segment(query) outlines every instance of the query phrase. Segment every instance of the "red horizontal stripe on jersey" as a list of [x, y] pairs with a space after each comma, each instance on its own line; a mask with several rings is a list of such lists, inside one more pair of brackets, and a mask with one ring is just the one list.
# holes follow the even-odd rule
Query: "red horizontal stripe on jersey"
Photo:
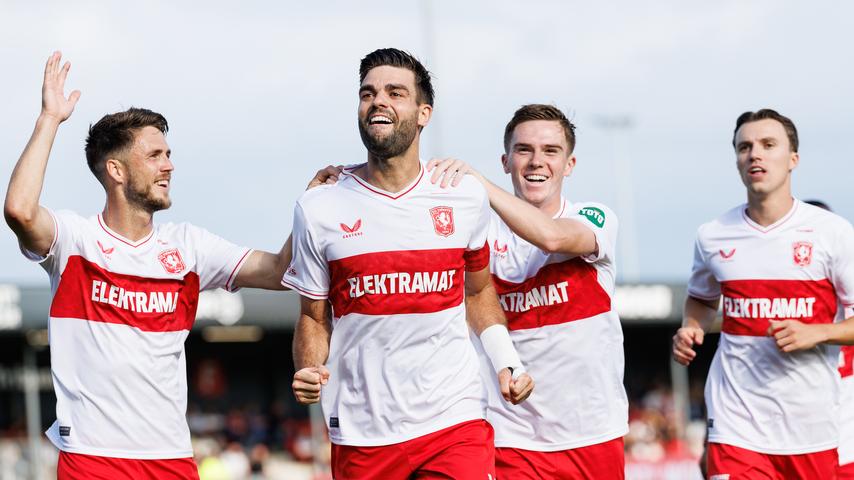
[[825, 324], [834, 322], [837, 309], [836, 295], [833, 285], [826, 279], [816, 281], [808, 280], [769, 280], [751, 279], [749, 280], [729, 280], [721, 283], [721, 290], [723, 298], [723, 316], [722, 331], [727, 334], [751, 336], [766, 336], [771, 320], [782, 320], [793, 319], [809, 324]]
[[611, 298], [598, 281], [598, 275], [595, 267], [579, 258], [575, 258], [567, 261], [547, 265], [539, 270], [536, 275], [520, 283], [509, 282], [493, 275], [493, 281], [496, 287], [501, 305], [505, 312], [510, 330], [519, 330], [566, 323], [595, 316], [611, 310]]
[[374, 252], [330, 261], [330, 287], [329, 298], [336, 317], [354, 313], [369, 315], [380, 315], [434, 313], [460, 305], [463, 301], [464, 287], [465, 248], [449, 249]]
[[487, 242], [485, 242], [483, 246], [477, 250], [465, 251], [464, 257], [467, 271], [475, 272], [480, 271], [489, 266], [490, 252]]
[[854, 345], [845, 345], [841, 347], [841, 365], [839, 366], [839, 370], [840, 376], [844, 378], [854, 375]]
[[199, 292], [199, 276], [194, 272], [189, 272], [181, 279], [161, 279], [141, 277], [111, 272], [79, 256], [70, 256], [50, 307], [50, 316], [54, 318], [68, 318], [99, 322], [128, 325], [149, 332], [166, 332], [188, 330], [192, 327], [196, 314]]

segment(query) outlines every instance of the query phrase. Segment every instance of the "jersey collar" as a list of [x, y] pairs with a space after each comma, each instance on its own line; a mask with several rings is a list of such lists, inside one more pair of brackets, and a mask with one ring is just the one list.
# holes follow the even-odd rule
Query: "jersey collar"
[[360, 186], [374, 194], [394, 200], [398, 199], [415, 189], [421, 181], [424, 175], [424, 165], [419, 161], [420, 170], [414, 181], [402, 189], [401, 191], [394, 193], [386, 191], [371, 185], [356, 175], [352, 173], [352, 171], [366, 164], [357, 165], [344, 169], [343, 174], [351, 178], [360, 185]]
[[134, 248], [141, 246], [147, 242], [154, 236], [154, 227], [149, 234], [143, 238], [135, 242], [130, 240], [114, 231], [108, 227], [102, 217], [101, 212], [97, 216], [97, 220], [101, 228], [109, 235], [115, 239]]
[[741, 210], [742, 217], [744, 221], [749, 227], [762, 233], [767, 233], [776, 229], [792, 218], [798, 209], [798, 207], [801, 202], [797, 199], [793, 197], [793, 205], [789, 211], [781, 218], [772, 224], [764, 227], [753, 221], [747, 214], [747, 204], [744, 204]]

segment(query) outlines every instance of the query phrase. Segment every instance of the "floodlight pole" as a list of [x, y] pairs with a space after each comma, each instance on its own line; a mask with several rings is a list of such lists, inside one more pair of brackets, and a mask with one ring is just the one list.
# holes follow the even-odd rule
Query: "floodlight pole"
[[618, 260], [620, 267], [618, 272], [625, 283], [636, 283], [640, 281], [640, 277], [634, 202], [633, 181], [634, 181], [632, 159], [628, 159], [620, 150], [619, 134], [627, 132], [634, 127], [634, 121], [631, 116], [623, 114], [615, 115], [601, 115], [594, 117], [594, 125], [606, 132], [612, 159], [614, 166], [617, 191], [617, 203], [616, 207], [620, 224], [618, 242], [620, 249]]

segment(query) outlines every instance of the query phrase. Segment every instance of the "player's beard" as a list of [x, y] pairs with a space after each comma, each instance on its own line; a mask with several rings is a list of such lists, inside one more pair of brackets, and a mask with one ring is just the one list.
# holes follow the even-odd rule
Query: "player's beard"
[[171, 206], [171, 199], [167, 196], [164, 198], [158, 198], [153, 195], [153, 184], [142, 184], [136, 181], [136, 177], [128, 171], [128, 182], [124, 184], [124, 190], [125, 196], [129, 204], [150, 213], [167, 209]]
[[402, 155], [412, 144], [416, 136], [418, 130], [417, 121], [417, 112], [408, 118], [399, 118], [399, 123], [388, 136], [380, 137], [374, 136], [368, 131], [369, 127], [367, 122], [373, 113], [371, 112], [358, 122], [359, 130], [362, 141], [369, 153], [376, 158], [382, 160]]

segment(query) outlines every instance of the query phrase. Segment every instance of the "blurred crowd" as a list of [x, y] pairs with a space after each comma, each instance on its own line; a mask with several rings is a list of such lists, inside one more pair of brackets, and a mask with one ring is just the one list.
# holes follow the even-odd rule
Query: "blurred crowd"
[[[194, 404], [189, 407], [187, 417], [193, 438], [194, 450], [201, 480], [273, 479], [312, 480], [329, 480], [329, 443], [322, 428], [314, 440], [310, 421], [304, 409], [297, 409], [282, 401], [275, 401], [267, 410], [254, 405], [226, 408]], [[690, 413], [682, 439], [679, 434], [680, 414], [674, 406], [673, 392], [665, 382], [653, 382], [639, 391], [630, 391], [630, 429], [625, 439], [627, 474], [628, 480], [687, 480], [699, 478], [698, 460], [702, 454], [705, 430], [701, 383], [691, 384]], [[20, 427], [0, 432], [0, 480], [28, 478], [30, 454], [25, 433]], [[56, 450], [42, 435], [39, 462], [42, 479], [55, 479]], [[317, 459], [313, 452], [320, 452]]]

